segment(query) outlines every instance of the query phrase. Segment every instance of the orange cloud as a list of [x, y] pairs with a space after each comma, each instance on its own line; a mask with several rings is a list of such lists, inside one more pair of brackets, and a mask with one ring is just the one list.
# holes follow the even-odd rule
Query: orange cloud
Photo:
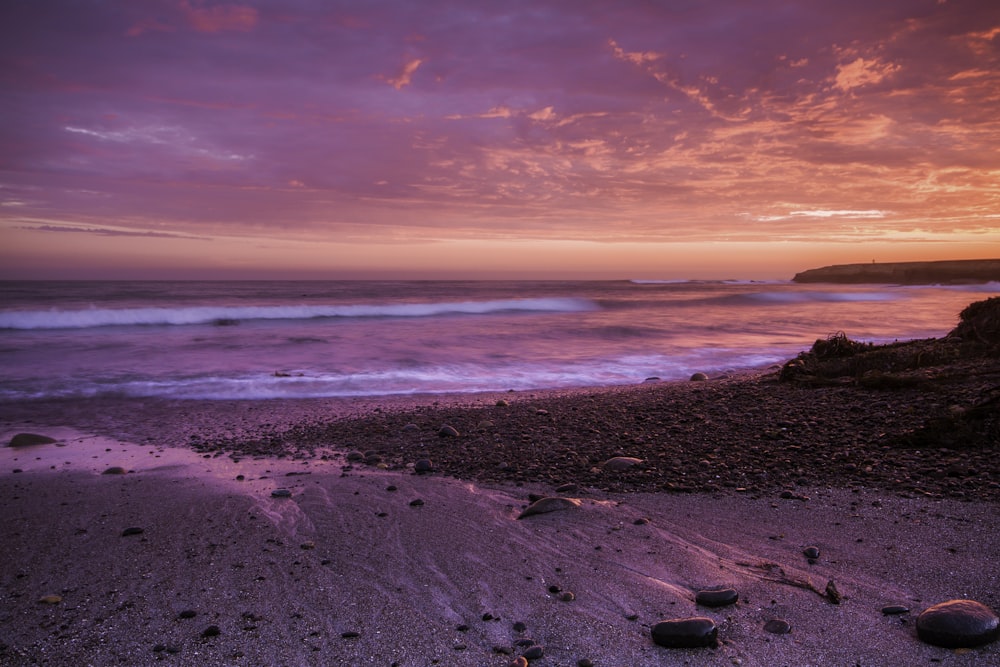
[[401, 71], [397, 76], [384, 79], [397, 90], [399, 90], [410, 83], [413, 75], [423, 62], [423, 60], [418, 58], [413, 58], [404, 64]]
[[900, 66], [889, 63], [881, 63], [877, 59], [869, 60], [859, 57], [850, 63], [837, 66], [837, 73], [835, 77], [835, 86], [841, 90], [846, 91], [868, 85], [878, 83], [900, 70]]
[[200, 32], [241, 31], [245, 32], [251, 30], [256, 26], [258, 19], [258, 13], [255, 8], [236, 5], [221, 5], [208, 8], [192, 7], [190, 2], [185, 0], [180, 6], [191, 26]]

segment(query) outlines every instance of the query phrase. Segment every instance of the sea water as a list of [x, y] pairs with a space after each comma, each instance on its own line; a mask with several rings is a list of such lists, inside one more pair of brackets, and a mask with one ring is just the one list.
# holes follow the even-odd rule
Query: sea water
[[842, 331], [855, 340], [881, 342], [943, 336], [957, 324], [959, 312], [971, 302], [1000, 294], [1000, 284], [957, 286], [855, 286], [743, 281], [452, 281], [313, 281], [157, 282], [0, 282], [0, 400], [113, 395], [206, 399], [247, 399], [499, 391], [641, 383], [649, 378], [683, 379], [698, 371], [710, 374], [777, 364], [809, 348], [815, 340]]

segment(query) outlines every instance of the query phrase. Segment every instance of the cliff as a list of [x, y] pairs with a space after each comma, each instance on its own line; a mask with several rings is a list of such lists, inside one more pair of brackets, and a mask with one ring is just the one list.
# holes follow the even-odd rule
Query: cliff
[[804, 271], [795, 275], [792, 281], [800, 283], [826, 282], [831, 283], [861, 283], [918, 284], [946, 284], [979, 283], [1000, 281], [1000, 258], [986, 260], [960, 260], [836, 265]]

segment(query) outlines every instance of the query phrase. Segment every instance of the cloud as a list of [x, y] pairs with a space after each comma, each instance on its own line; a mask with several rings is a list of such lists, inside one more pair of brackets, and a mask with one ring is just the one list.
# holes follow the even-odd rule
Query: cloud
[[[194, 6], [187, 0], [180, 3], [180, 7], [190, 25], [199, 32], [212, 33], [224, 31], [238, 31], [245, 32], [253, 30], [258, 22], [258, 11], [252, 7], [237, 5], [217, 5], [209, 7], [199, 6]], [[199, 1], [197, 5], [203, 5]]]
[[45, 225], [23, 225], [15, 227], [15, 229], [53, 233], [79, 233], [113, 237], [133, 237], [179, 239], [211, 241], [211, 237], [189, 235], [175, 232], [140, 231], [110, 228], [90, 227], [81, 227], [61, 225], [43, 224]]
[[413, 58], [405, 62], [398, 74], [393, 77], [384, 79], [394, 88], [398, 91], [411, 83], [413, 75], [424, 61], [419, 58]]
[[901, 66], [890, 63], [883, 63], [876, 59], [868, 60], [860, 57], [849, 63], [838, 65], [835, 80], [835, 86], [841, 90], [846, 91], [870, 85], [878, 84], [900, 70]]

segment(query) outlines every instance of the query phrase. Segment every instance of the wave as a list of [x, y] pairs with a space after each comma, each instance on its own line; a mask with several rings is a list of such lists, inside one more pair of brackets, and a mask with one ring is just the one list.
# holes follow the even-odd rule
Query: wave
[[899, 293], [862, 291], [854, 292], [791, 291], [782, 291], [778, 292], [760, 292], [732, 297], [736, 300], [743, 301], [783, 304], [818, 302], [880, 302], [893, 301], [900, 298]]
[[218, 325], [229, 325], [252, 320], [289, 320], [327, 318], [407, 318], [449, 315], [477, 315], [506, 312], [584, 312], [597, 310], [598, 306], [590, 300], [577, 298], [536, 298], [480, 301], [380, 304], [268, 306], [196, 306], [169, 308], [150, 307], [144, 308], [11, 311], [0, 313], [0, 329], [79, 329], [114, 326], [183, 325], [213, 324]]

